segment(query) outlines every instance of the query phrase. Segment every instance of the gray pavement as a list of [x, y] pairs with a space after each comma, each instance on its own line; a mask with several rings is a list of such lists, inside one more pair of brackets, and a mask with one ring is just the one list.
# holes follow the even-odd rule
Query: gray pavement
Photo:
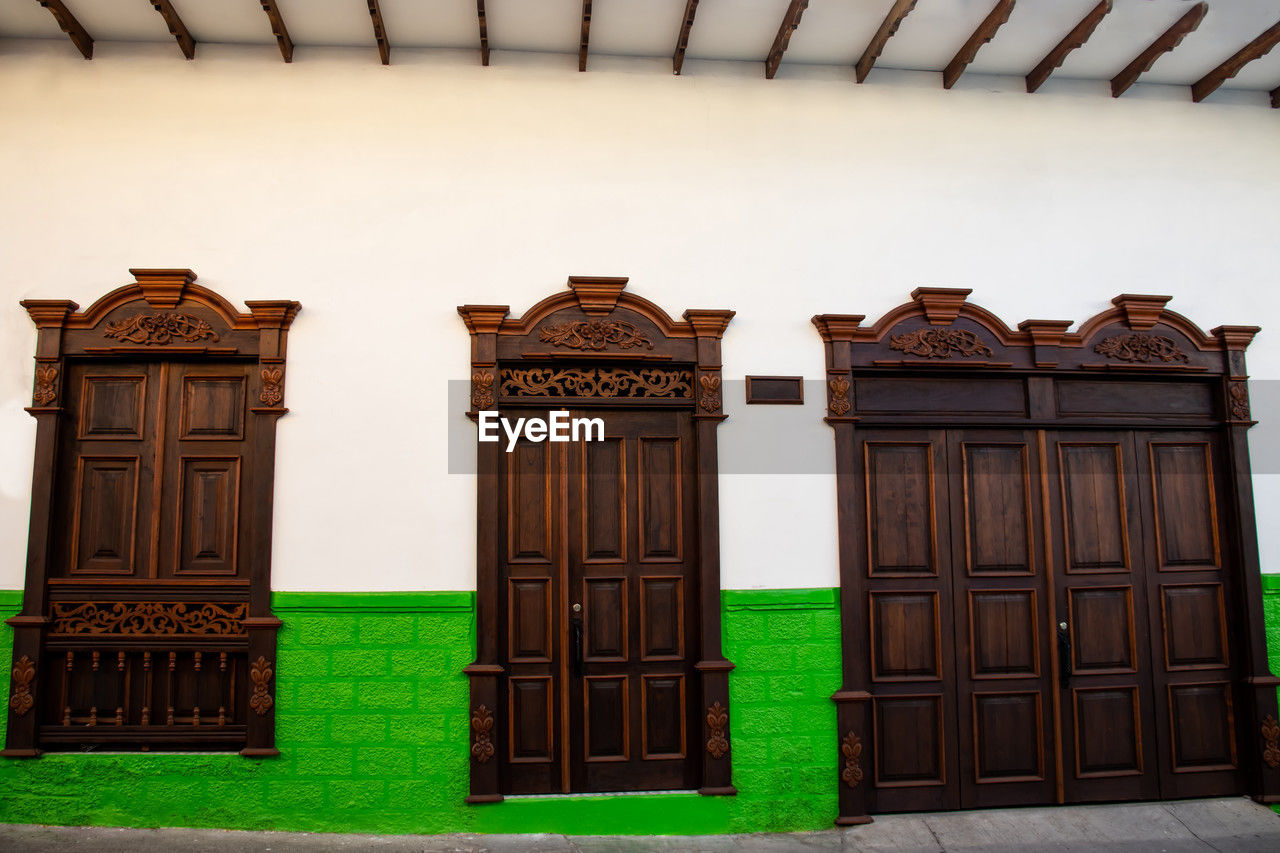
[[361, 835], [174, 829], [147, 830], [0, 825], [0, 851], [60, 851], [68, 849], [98, 853], [192, 853], [336, 851], [369, 850], [381, 853], [511, 853], [527, 851], [612, 851], [705, 851], [709, 853], [752, 853], [756, 851], [993, 851], [1141, 851], [1177, 853], [1199, 851], [1280, 853], [1280, 815], [1245, 798], [1155, 803], [1034, 808], [881, 816], [868, 826], [808, 833], [677, 837], [596, 837], [555, 835], [449, 836]]

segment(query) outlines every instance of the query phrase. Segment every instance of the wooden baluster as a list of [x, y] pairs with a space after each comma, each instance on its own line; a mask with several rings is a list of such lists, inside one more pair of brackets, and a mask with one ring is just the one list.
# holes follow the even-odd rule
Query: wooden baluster
[[166, 725], [170, 726], [174, 725], [174, 709], [173, 705], [174, 683], [176, 664], [176, 652], [169, 652], [169, 658], [167, 674], [166, 697], [167, 712]]
[[[219, 657], [220, 677], [220, 691], [219, 698], [224, 701], [227, 694], [227, 652], [221, 652]], [[219, 709], [218, 726], [225, 726], [226, 722], [226, 708], [225, 704], [220, 704]]]
[[97, 725], [97, 709], [96, 705], [97, 693], [97, 674], [100, 670], [100, 652], [96, 650], [91, 653], [91, 674], [89, 682], [92, 700], [96, 703], [91, 706], [88, 725], [92, 727]]
[[194, 684], [193, 710], [192, 715], [192, 725], [196, 727], [200, 726], [200, 709], [199, 705], [200, 687], [200, 675], [202, 667], [202, 653], [198, 651], [194, 653], [194, 669], [195, 673]]
[[118, 688], [117, 698], [120, 703], [116, 710], [116, 716], [115, 725], [122, 726], [124, 721], [123, 706], [127, 700], [128, 690], [128, 678], [126, 666], [126, 652], [120, 651], [117, 656]]
[[64, 708], [62, 725], [67, 726], [71, 726], [71, 712], [69, 692], [69, 682], [74, 664], [74, 652], [68, 651], [66, 658], [66, 664], [62, 676], [62, 696]]
[[141, 711], [141, 725], [146, 726], [150, 726], [150, 704], [152, 696], [153, 680], [152, 662], [151, 651], [145, 651], [143, 657], [144, 686], [143, 695], [143, 703]]

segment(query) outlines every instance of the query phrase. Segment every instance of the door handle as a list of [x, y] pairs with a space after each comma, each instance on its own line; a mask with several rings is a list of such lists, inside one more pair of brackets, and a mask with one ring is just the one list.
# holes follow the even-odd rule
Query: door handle
[[574, 677], [583, 677], [583, 628], [581, 619], [570, 619], [572, 638], [572, 650], [573, 656], [572, 660]]
[[1072, 650], [1069, 630], [1066, 621], [1058, 624], [1057, 634], [1059, 649], [1058, 661], [1059, 667], [1059, 686], [1064, 689], [1068, 688], [1073, 673], [1072, 664]]

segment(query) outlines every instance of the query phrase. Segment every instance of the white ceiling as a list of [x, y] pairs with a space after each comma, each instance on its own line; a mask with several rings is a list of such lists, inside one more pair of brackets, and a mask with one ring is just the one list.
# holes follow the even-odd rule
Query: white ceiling
[[[1280, 19], [1280, 0], [1213, 0], [1201, 27], [1143, 76], [1143, 83], [1191, 84]], [[1071, 54], [1056, 77], [1109, 80], [1192, 6], [1191, 0], [1114, 0], [1114, 7], [1085, 46]], [[941, 71], [995, 5], [996, 0], [920, 0], [877, 61], [877, 68]], [[853, 65], [873, 35], [894, 0], [811, 0], [784, 56], [782, 65]], [[764, 61], [788, 6], [788, 0], [701, 0], [687, 49], [686, 59]], [[1018, 0], [1010, 19], [970, 66], [968, 72], [1024, 76], [1098, 1], [1094, 0]], [[673, 52], [686, 0], [594, 0], [589, 49], [592, 54], [665, 57]], [[497, 64], [503, 50], [577, 54], [582, 0], [486, 0], [488, 37]], [[395, 62], [395, 49], [479, 49], [475, 0], [379, 0]], [[377, 61], [366, 0], [277, 0], [297, 50], [313, 46], [367, 47]], [[274, 44], [269, 22], [258, 0], [172, 0], [197, 43]], [[147, 0], [63, 0], [105, 53], [113, 42], [170, 42], [173, 37]], [[74, 50], [48, 11], [35, 0], [0, 0], [0, 37], [62, 39]], [[1280, 86], [1280, 50], [1250, 64], [1223, 88], [1270, 90]]]

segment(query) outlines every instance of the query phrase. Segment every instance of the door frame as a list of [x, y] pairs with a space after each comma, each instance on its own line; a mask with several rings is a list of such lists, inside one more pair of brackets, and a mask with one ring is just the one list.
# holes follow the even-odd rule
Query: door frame
[[[506, 404], [549, 409], [658, 406], [693, 410], [697, 513], [700, 646], [695, 670], [699, 673], [701, 744], [701, 795], [732, 795], [728, 676], [734, 665], [724, 658], [721, 645], [717, 429], [724, 419], [721, 388], [721, 339], [734, 311], [687, 309], [678, 321], [652, 302], [625, 291], [628, 278], [570, 276], [567, 289], [548, 296], [518, 318], [509, 317], [509, 305], [465, 305], [457, 307], [471, 336], [469, 419], [477, 420], [480, 412]], [[500, 698], [504, 672], [497, 643], [500, 610], [498, 538], [503, 448], [500, 443], [477, 441], [476, 659], [462, 671], [469, 677], [469, 803], [501, 802], [506, 723]], [[573, 381], [591, 370], [608, 370], [619, 383]], [[541, 384], [520, 381], [529, 377], [527, 371], [536, 370]]]
[[[1280, 752], [1276, 688], [1280, 681], [1268, 669], [1253, 491], [1247, 441], [1250, 417], [1245, 350], [1259, 329], [1252, 326], [1218, 326], [1207, 334], [1188, 319], [1165, 308], [1170, 296], [1122, 294], [1071, 333], [1072, 321], [1028, 320], [1011, 329], [992, 313], [967, 301], [970, 289], [917, 288], [910, 299], [865, 328], [863, 315], [827, 314], [812, 318], [826, 349], [827, 423], [833, 428], [837, 462], [837, 505], [842, 634], [843, 684], [833, 697], [837, 707], [838, 825], [868, 823], [878, 807], [870, 770], [875, 764], [869, 669], [861, 604], [867, 592], [866, 536], [862, 489], [853, 458], [858, 427], [926, 427], [1052, 429], [1066, 427], [1113, 429], [1183, 428], [1213, 431], [1220, 436], [1227, 484], [1222, 534], [1235, 566], [1227, 569], [1238, 592], [1228, 618], [1238, 625], [1237, 725], [1240, 736], [1239, 765], [1247, 791], [1260, 802], [1280, 802]], [[1132, 396], [1113, 383], [1168, 383], [1162, 388], [1189, 394], [1201, 403], [1163, 411], [1151, 405], [1151, 398], [1123, 406]], [[911, 394], [912, 380], [931, 382], [955, 379], [971, 383], [953, 412], [944, 401]], [[1064, 381], [1083, 380], [1098, 398], [1112, 401], [1108, 406], [1069, 405], [1062, 395]], [[999, 390], [1001, 402], [982, 411], [971, 402], [977, 389]]]

